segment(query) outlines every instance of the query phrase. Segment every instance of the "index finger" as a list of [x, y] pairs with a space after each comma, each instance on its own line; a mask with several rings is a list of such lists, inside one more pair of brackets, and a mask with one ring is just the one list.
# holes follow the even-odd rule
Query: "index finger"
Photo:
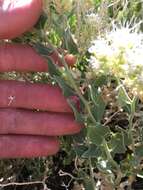
[[1, 160], [3, 157], [4, 159], [9, 158], [27, 158], [43, 156], [47, 156], [55, 154], [59, 151], [59, 144], [60, 144], [57, 138], [53, 137], [42, 136], [22, 135], [0, 135], [0, 156]]
[[11, 39], [16, 37], [29, 30], [37, 21], [42, 11], [43, 6], [42, 4], [42, 0], [17, 0], [0, 0], [0, 39]]
[[[14, 44], [6, 43], [0, 45], [0, 72], [9, 72], [13, 71], [24, 72], [46, 72], [48, 71], [48, 67], [47, 60], [38, 54], [35, 49], [28, 45], [18, 44]], [[55, 64], [62, 65], [62, 60], [57, 52], [53, 51], [49, 56], [53, 61]], [[65, 60], [68, 65], [72, 66], [76, 63], [76, 59], [74, 55], [68, 54], [65, 55]]]

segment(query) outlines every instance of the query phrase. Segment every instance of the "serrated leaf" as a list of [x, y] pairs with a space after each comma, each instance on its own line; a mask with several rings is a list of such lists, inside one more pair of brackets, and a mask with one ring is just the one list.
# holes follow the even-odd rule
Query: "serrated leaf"
[[69, 97], [75, 95], [74, 91], [70, 88], [62, 78], [56, 75], [55, 74], [54, 78], [59, 85], [62, 90], [63, 94], [65, 97]]
[[112, 137], [110, 142], [111, 146], [110, 144], [111, 147], [109, 147], [113, 150], [112, 151], [114, 154], [119, 153], [125, 153], [126, 151], [126, 147], [125, 136], [123, 134], [119, 133], [118, 133], [113, 136]]
[[97, 145], [98, 146], [102, 144], [103, 139], [105, 136], [106, 135], [110, 133], [110, 129], [106, 126], [106, 127], [102, 125], [100, 123], [94, 126], [89, 126], [87, 129], [87, 133], [88, 137], [92, 143]]
[[72, 36], [70, 29], [67, 27], [64, 32], [63, 35], [63, 40], [64, 38], [63, 43], [63, 49], [67, 49], [70, 53], [77, 54], [78, 52], [77, 44], [75, 42]]
[[59, 15], [58, 13], [58, 15], [53, 12], [52, 11], [51, 18], [52, 16], [53, 27], [58, 35], [61, 37], [63, 37], [63, 34], [66, 26], [64, 25], [66, 25], [64, 21], [63, 23], [64, 17], [63, 19], [63, 15]]
[[43, 12], [43, 13], [40, 17], [36, 25], [35, 24], [36, 29], [43, 29], [45, 25], [48, 18], [47, 14]]
[[136, 97], [135, 96], [132, 100], [131, 105], [131, 112], [134, 113], [136, 112], [136, 108], [138, 104], [138, 100], [140, 100]]
[[121, 86], [118, 88], [118, 95], [117, 99], [119, 104], [121, 104], [119, 105], [128, 111], [129, 114], [131, 112], [131, 108], [130, 104], [131, 106], [131, 101], [125, 89]]
[[81, 157], [83, 154], [87, 149], [87, 147], [83, 145], [78, 145], [80, 146], [75, 146], [74, 149], [75, 152], [78, 157]]
[[106, 104], [103, 100], [101, 96], [100, 96], [96, 98], [97, 104], [98, 105], [96, 105], [91, 109], [94, 116], [97, 122], [101, 122], [102, 119], [105, 111], [106, 105]]
[[136, 147], [135, 151], [137, 155], [137, 156], [142, 157], [143, 157], [143, 145], [139, 145], [141, 146]]
[[60, 76], [61, 73], [60, 72], [58, 69], [58, 66], [55, 64], [53, 62], [50, 58], [47, 58], [48, 70], [49, 74], [52, 76]]
[[83, 144], [83, 142], [84, 142], [87, 135], [87, 129], [85, 126], [79, 133], [72, 136], [73, 141], [74, 139], [75, 144]]
[[35, 47], [34, 48], [36, 49], [39, 54], [46, 57], [52, 54], [54, 50], [52, 49], [54, 48], [44, 46], [43, 44], [37, 43], [32, 45]]
[[90, 96], [92, 101], [94, 105], [91, 109], [94, 116], [97, 122], [101, 122], [102, 119], [105, 111], [106, 105], [105, 101], [103, 100], [102, 93], [100, 90], [93, 85], [91, 85], [91, 87], [89, 89], [89, 96]]
[[82, 154], [82, 158], [95, 158], [99, 157], [102, 153], [100, 149], [94, 144], [90, 144], [88, 148], [88, 150], [87, 150]]
[[84, 121], [84, 119], [81, 113], [79, 113], [75, 105], [71, 99], [67, 99], [68, 102], [74, 113], [75, 119], [78, 123], [83, 123]]
[[124, 143], [126, 147], [127, 146], [131, 145], [132, 141], [130, 136], [128, 132], [128, 131], [125, 130], [121, 128], [118, 128], [118, 132], [116, 133], [121, 133], [124, 139]]

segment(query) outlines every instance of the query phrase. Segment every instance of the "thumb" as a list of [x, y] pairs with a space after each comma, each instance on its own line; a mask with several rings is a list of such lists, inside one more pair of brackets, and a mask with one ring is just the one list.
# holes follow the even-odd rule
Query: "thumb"
[[37, 21], [42, 11], [42, 6], [43, 8], [42, 1], [43, 0], [25, 0], [21, 1], [13, 0], [1, 0], [0, 3], [0, 39], [11, 39], [16, 37], [20, 35], [30, 29]]

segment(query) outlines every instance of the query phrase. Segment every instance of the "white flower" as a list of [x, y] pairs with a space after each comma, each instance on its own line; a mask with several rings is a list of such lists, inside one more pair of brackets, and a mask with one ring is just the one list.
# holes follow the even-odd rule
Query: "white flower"
[[106, 40], [102, 38], [98, 38], [98, 39], [92, 42], [92, 46], [88, 49], [89, 53], [90, 53], [97, 56], [98, 57], [99, 55], [100, 59], [102, 57], [110, 56], [114, 53], [113, 52], [111, 48], [108, 44]]
[[137, 48], [141, 45], [143, 37], [143, 35], [138, 33], [135, 31], [133, 31], [129, 28], [122, 27], [120, 28], [116, 28], [112, 31], [106, 35], [107, 40], [111, 42], [112, 46], [115, 48], [121, 48], [128, 49]]
[[122, 78], [125, 82], [128, 87], [131, 87], [133, 91], [136, 91], [136, 94], [143, 94], [142, 85], [143, 87], [143, 35], [142, 33], [138, 33], [135, 27], [133, 28], [126, 27], [122, 26], [123, 27], [114, 27], [112, 31], [107, 33], [104, 37], [99, 37], [95, 40], [93, 41], [91, 46], [88, 50], [91, 55], [90, 59], [89, 60], [89, 64], [97, 75], [101, 74], [108, 75], [110, 74], [118, 78]]
[[94, 56], [91, 56], [89, 61], [91, 68], [96, 69], [96, 70], [100, 69], [100, 63], [98, 59]]
[[133, 66], [134, 67], [140, 66], [143, 67], [143, 46], [141, 50], [141, 48], [137, 49], [134, 51], [129, 51], [127, 52], [127, 56], [129, 64]]

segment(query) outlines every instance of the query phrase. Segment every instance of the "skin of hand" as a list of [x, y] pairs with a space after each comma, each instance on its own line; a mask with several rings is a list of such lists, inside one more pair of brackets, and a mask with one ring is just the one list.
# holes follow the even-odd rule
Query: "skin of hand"
[[[59, 149], [59, 144], [58, 136], [74, 134], [79, 132], [83, 126], [75, 122], [73, 113], [62, 94], [62, 92], [58, 86], [52, 86], [48, 84], [36, 84], [25, 82], [4, 80], [0, 80], [0, 124], [0, 158], [26, 158], [52, 155], [57, 153]], [[43, 5], [41, 0], [26, 0], [22, 1], [12, 0], [0, 0], [0, 40], [5, 39], [12, 39], [22, 34], [32, 28], [32, 27], [37, 21], [42, 11]], [[48, 67], [45, 59], [38, 54], [33, 48], [27, 45], [20, 44], [0, 43], [0, 72], [7, 72], [12, 71], [27, 72], [32, 71], [39, 72], [48, 71]], [[59, 56], [55, 52], [50, 56], [56, 64], [61, 64]], [[73, 64], [72, 56], [69, 61], [66, 54], [66, 59], [67, 64]], [[41, 111], [33, 111], [37, 109]]]

